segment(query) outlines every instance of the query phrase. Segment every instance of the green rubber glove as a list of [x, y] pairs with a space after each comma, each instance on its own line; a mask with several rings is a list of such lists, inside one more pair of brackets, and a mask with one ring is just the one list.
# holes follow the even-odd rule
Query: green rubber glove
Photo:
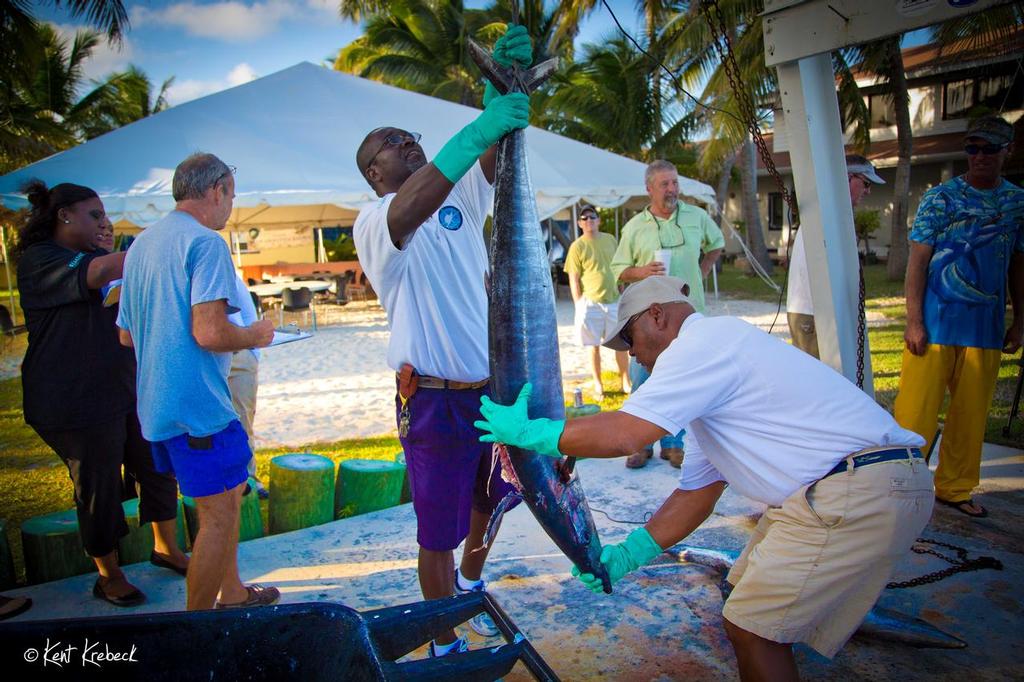
[[526, 27], [521, 25], [512, 25], [496, 42], [492, 54], [495, 61], [501, 66], [510, 67], [515, 63], [522, 67], [528, 67], [533, 60], [532, 44]]
[[[492, 56], [499, 65], [510, 68], [514, 63], [524, 67], [529, 66], [533, 61], [532, 46], [526, 27], [519, 25], [514, 25], [499, 38], [495, 45]], [[493, 98], [499, 94], [497, 90], [489, 81], [485, 81], [485, 90], [483, 98], [484, 108], [488, 105]]]
[[553, 457], [562, 457], [557, 446], [565, 425], [565, 420], [533, 419], [528, 418], [528, 404], [533, 385], [526, 383], [512, 406], [497, 405], [487, 396], [481, 397], [481, 413], [485, 420], [474, 421], [474, 426], [486, 433], [479, 438], [480, 442], [502, 443]]
[[[613, 585], [627, 573], [647, 563], [660, 554], [663, 550], [644, 527], [633, 530], [624, 542], [617, 544], [604, 546], [600, 558], [601, 563], [605, 566], [608, 572], [610, 581]], [[572, 570], [572, 575], [577, 578], [593, 592], [600, 594], [603, 590], [603, 585], [599, 578], [589, 573], [582, 573], [575, 565]]]
[[433, 163], [450, 182], [455, 183], [473, 166], [482, 154], [503, 136], [511, 131], [527, 127], [529, 120], [529, 97], [522, 93], [510, 93], [506, 95], [496, 95], [488, 103], [482, 113], [447, 142], [434, 159]]

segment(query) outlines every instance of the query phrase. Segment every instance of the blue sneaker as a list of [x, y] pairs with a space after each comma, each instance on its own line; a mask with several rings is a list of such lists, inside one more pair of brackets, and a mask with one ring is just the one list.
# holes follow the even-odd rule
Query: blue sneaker
[[[473, 617], [469, 622], [470, 627], [478, 634], [485, 637], [494, 637], [500, 635], [500, 630], [497, 628], [492, 619], [486, 612], [482, 612]], [[474, 592], [486, 592], [486, 582], [482, 580], [473, 588], [469, 590], [462, 589], [459, 585], [459, 570], [456, 568], [455, 585], [456, 594], [464, 594]]]
[[435, 650], [435, 643], [432, 639], [429, 646], [428, 657], [432, 658], [441, 657], [453, 653], [463, 653], [468, 651], [468, 643], [464, 637], [460, 637], [454, 642], [455, 646], [449, 649], [445, 653], [438, 655]]

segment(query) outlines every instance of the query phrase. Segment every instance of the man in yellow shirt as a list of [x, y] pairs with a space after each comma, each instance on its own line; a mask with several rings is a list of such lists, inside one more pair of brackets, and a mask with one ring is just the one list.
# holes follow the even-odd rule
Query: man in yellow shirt
[[[689, 286], [688, 297], [696, 311], [702, 313], [704, 309], [703, 280], [719, 257], [724, 246], [724, 238], [719, 228], [704, 210], [679, 201], [678, 173], [672, 163], [657, 159], [648, 166], [645, 175], [645, 184], [651, 202], [645, 210], [635, 216], [624, 226], [620, 242], [612, 263], [612, 271], [620, 281], [629, 284], [657, 275], [668, 275], [680, 278]], [[661, 439], [661, 456], [678, 469], [683, 461], [683, 433]], [[628, 468], [642, 468], [654, 452], [648, 447], [631, 455], [625, 462]], [[635, 361], [630, 361], [630, 377], [634, 392], [650, 374]], [[654, 255], [659, 249], [670, 252], [668, 271]]]
[[[575, 303], [575, 328], [581, 345], [591, 349], [591, 366], [594, 382], [594, 399], [600, 402], [603, 398], [600, 350], [602, 343], [608, 340], [608, 333], [616, 325], [619, 291], [611, 266], [612, 259], [616, 251], [617, 243], [613, 236], [599, 231], [600, 217], [591, 205], [583, 205], [579, 213], [578, 222], [582, 235], [572, 243], [565, 260], [565, 270], [569, 277], [571, 294]], [[617, 351], [615, 355], [623, 392], [630, 393], [627, 352]]]

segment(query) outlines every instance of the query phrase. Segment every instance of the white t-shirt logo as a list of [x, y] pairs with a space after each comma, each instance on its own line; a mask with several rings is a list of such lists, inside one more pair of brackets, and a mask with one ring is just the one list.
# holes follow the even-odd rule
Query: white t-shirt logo
[[443, 228], [453, 231], [457, 230], [462, 226], [463, 218], [461, 211], [455, 206], [448, 205], [443, 207], [439, 210], [438, 219]]

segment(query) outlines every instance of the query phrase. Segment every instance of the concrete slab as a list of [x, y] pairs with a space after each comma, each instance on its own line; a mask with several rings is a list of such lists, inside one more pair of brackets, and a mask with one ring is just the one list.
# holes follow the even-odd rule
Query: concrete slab
[[[541, 531], [527, 509], [519, 507], [507, 516], [485, 572], [494, 595], [564, 681], [602, 678], [615, 680], [736, 679], [735, 662], [722, 628], [718, 576], [707, 568], [685, 565], [650, 565], [620, 583], [613, 595], [592, 595], [568, 575], [570, 564]], [[924, 536], [966, 548], [971, 556], [988, 555], [1001, 559], [1006, 569], [959, 574], [938, 583], [902, 590], [886, 590], [881, 605], [921, 618], [969, 642], [965, 650], [918, 650], [894, 644], [852, 640], [831, 663], [805, 648], [798, 648], [798, 661], [805, 680], [887, 679], [896, 675], [905, 680], [968, 678], [978, 680], [1024, 679], [1019, 660], [1020, 633], [1024, 622], [1024, 522], [1024, 451], [987, 446], [981, 500], [992, 511], [992, 518], [976, 521], [947, 508], [938, 508]], [[238, 556], [244, 580], [278, 585], [288, 602], [335, 600], [361, 610], [420, 600], [416, 571], [415, 522], [410, 504], [291, 533], [243, 543]], [[678, 472], [657, 457], [643, 470], [626, 470], [621, 461], [581, 461], [577, 465], [604, 542], [620, 541], [674, 489]], [[36, 606], [17, 620], [76, 617], [179, 610], [184, 606], [184, 581], [167, 571], [141, 564], [127, 567], [126, 574], [150, 597], [145, 606], [119, 611], [91, 597], [92, 576], [81, 576], [13, 592], [33, 597]], [[741, 549], [763, 507], [728, 490], [712, 517], [686, 544]], [[896, 577], [901, 580], [944, 568], [948, 565], [929, 555], [908, 554]], [[509, 680], [530, 679], [525, 669], [518, 665]], [[486, 641], [464, 627], [474, 646]]]

